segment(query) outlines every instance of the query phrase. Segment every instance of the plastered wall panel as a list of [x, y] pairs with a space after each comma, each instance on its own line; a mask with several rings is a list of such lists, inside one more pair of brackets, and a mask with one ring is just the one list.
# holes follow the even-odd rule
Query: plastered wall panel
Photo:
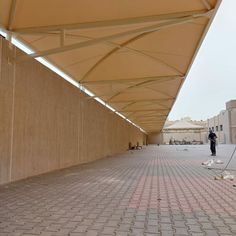
[[13, 149], [13, 157], [12, 176], [12, 180], [15, 180], [19, 178], [23, 178], [37, 174], [42, 173], [43, 169], [45, 172], [47, 171], [55, 169], [59, 167], [58, 158], [59, 153], [57, 147], [56, 139], [56, 135], [55, 112], [51, 111], [51, 107], [47, 104], [45, 104], [43, 112], [39, 112], [36, 101], [30, 102], [22, 98], [15, 96], [15, 113], [14, 126]]
[[[77, 115], [78, 113], [77, 104], [79, 96], [76, 94], [76, 90], [72, 86], [61, 79], [53, 73], [35, 61], [30, 61], [30, 69], [26, 62], [16, 66], [16, 80], [15, 109], [16, 113], [14, 130], [14, 147], [12, 179], [23, 178], [56, 169], [68, 167], [78, 162], [78, 145], [77, 141], [78, 137], [78, 130], [76, 129], [78, 122]], [[24, 162], [30, 163], [23, 167]], [[22, 168], [16, 168], [21, 164]], [[29, 172], [24, 168], [29, 168]]]
[[14, 69], [13, 65], [9, 64], [7, 61], [7, 52], [6, 48], [3, 44], [2, 40], [0, 38], [0, 185], [9, 181], [10, 174], [11, 158], [12, 152], [11, 154], [12, 123], [13, 89], [13, 79]]
[[11, 110], [12, 102], [12, 94], [8, 92], [4, 89], [0, 87], [0, 105], [1, 109], [0, 116], [0, 184], [8, 181], [9, 177], [10, 160], [11, 154], [11, 122], [12, 108]]
[[[1, 40], [0, 103], [0, 118], [1, 126], [0, 141], [1, 145], [0, 149], [1, 153], [0, 164], [1, 164], [0, 183], [4, 183], [21, 179], [62, 168], [88, 162], [111, 155], [117, 154], [127, 150], [129, 141], [134, 144], [143, 142], [143, 134], [136, 128], [88, 96], [36, 61], [31, 59], [18, 63], [9, 64], [7, 58], [7, 44], [5, 40]], [[18, 49], [16, 52], [18, 56], [22, 54]]]

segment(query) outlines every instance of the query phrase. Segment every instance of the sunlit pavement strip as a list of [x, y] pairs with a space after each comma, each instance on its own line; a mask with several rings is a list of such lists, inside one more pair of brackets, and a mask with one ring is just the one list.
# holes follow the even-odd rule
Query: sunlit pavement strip
[[[224, 180], [214, 180], [214, 173], [200, 164], [210, 158], [208, 146], [201, 146], [149, 146], [142, 150], [130, 151], [123, 155], [107, 158], [91, 163], [43, 175], [0, 187], [0, 236], [5, 235], [15, 236], [19, 235], [63, 236], [67, 235], [74, 236], [87, 235], [91, 236], [100, 235], [116, 235], [120, 236], [131, 235], [137, 236], [142, 235], [150, 236], [157, 235], [167, 236], [172, 235], [202, 235], [217, 236], [236, 235], [236, 188], [232, 186], [236, 181]], [[217, 151], [218, 157], [226, 163], [234, 149], [233, 145], [221, 145]], [[236, 156], [228, 168], [236, 169]]]

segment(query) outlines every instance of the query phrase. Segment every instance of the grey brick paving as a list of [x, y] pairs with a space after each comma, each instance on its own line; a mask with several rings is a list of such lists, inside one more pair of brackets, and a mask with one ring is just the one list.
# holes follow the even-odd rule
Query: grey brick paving
[[[82, 165], [31, 178], [6, 185], [0, 186], [0, 236], [78, 236], [82, 235], [87, 236], [115, 235], [120, 236], [168, 236], [172, 235], [177, 236], [191, 235], [198, 236], [236, 235], [236, 189], [232, 185], [236, 183], [228, 180], [214, 180], [214, 173], [202, 167], [201, 163], [209, 158], [209, 146], [149, 146], [141, 150], [134, 151]], [[226, 162], [235, 146], [231, 145], [221, 145], [217, 151], [219, 158]], [[236, 169], [236, 156], [229, 168]]]

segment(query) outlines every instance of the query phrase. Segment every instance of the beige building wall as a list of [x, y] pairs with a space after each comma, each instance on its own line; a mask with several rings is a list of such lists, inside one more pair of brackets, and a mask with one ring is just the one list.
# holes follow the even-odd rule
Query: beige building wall
[[163, 134], [161, 133], [152, 133], [148, 134], [148, 144], [163, 144]]
[[236, 100], [232, 100], [226, 103], [226, 108], [229, 113], [229, 132], [230, 130], [229, 134], [231, 142], [231, 143], [236, 144]]
[[214, 130], [217, 136], [217, 142], [223, 144], [230, 143], [229, 130], [229, 120], [228, 111], [221, 111], [219, 115], [216, 116], [211, 118], [212, 119], [208, 119], [208, 128]]
[[[17, 63], [9, 63], [8, 56], [9, 52], [6, 41], [0, 37], [0, 184], [9, 182], [51, 171], [91, 161], [125, 151], [128, 147], [129, 142], [142, 144], [145, 140], [145, 135], [132, 125], [92, 99], [84, 99], [88, 97], [77, 88], [73, 86], [51, 71], [33, 59]], [[14, 49], [13, 53], [19, 55], [23, 53], [18, 50]]]
[[208, 125], [208, 129], [209, 128], [213, 129], [216, 134], [218, 138], [218, 143], [229, 144], [236, 144], [236, 100], [233, 100], [226, 103], [226, 110], [220, 112], [218, 115], [211, 118], [207, 120]]

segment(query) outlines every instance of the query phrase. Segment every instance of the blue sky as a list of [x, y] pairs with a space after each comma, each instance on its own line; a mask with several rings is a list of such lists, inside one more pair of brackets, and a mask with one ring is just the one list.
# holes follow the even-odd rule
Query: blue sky
[[235, 12], [236, 6], [236, 0], [222, 0], [221, 5], [202, 45], [187, 77], [184, 83], [168, 119], [173, 120], [188, 116], [195, 120], [204, 120], [218, 114], [221, 110], [225, 109], [225, 103], [230, 100], [236, 99], [236, 16]]

